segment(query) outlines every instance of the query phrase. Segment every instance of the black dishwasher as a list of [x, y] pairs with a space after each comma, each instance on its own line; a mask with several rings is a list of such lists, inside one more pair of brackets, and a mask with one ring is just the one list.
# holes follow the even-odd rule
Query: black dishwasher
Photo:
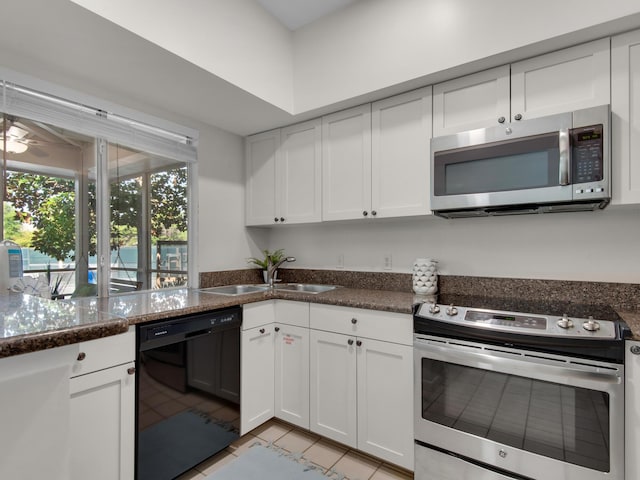
[[222, 450], [239, 437], [240, 408], [240, 329], [243, 309], [236, 307], [139, 325], [137, 326], [136, 441], [136, 480], [169, 480], [175, 478], [207, 458]]

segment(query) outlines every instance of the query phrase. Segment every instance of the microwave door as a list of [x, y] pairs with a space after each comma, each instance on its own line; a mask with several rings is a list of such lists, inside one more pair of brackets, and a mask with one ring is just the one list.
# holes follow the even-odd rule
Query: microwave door
[[548, 203], [570, 201], [572, 197], [572, 188], [570, 184], [570, 160], [568, 130], [561, 130], [537, 135], [477, 145], [472, 145], [433, 153], [433, 199], [435, 203], [434, 209], [479, 208], [497, 206]]

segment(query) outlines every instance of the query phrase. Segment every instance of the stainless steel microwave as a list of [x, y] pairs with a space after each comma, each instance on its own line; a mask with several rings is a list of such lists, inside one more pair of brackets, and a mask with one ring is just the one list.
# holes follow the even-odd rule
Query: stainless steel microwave
[[611, 199], [610, 109], [609, 104], [571, 112], [517, 122], [501, 126], [474, 130], [431, 139], [431, 207], [435, 214], [447, 218], [591, 210], [604, 208]]

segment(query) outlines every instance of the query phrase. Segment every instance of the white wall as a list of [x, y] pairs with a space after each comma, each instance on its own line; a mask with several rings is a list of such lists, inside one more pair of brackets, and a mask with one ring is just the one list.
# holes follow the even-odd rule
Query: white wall
[[268, 231], [260, 229], [248, 230], [244, 228], [244, 141], [241, 137], [209, 127], [201, 129], [199, 149], [199, 176], [198, 180], [199, 198], [199, 272], [247, 268], [246, 258], [257, 254], [266, 243]]
[[395, 220], [369, 219], [352, 223], [334, 223], [271, 229], [269, 248], [285, 248], [287, 254], [298, 258], [292, 268], [336, 269], [339, 254], [344, 254], [345, 270], [383, 271], [383, 256], [388, 253], [392, 254], [393, 271], [409, 274], [414, 258], [427, 257], [438, 260], [441, 273], [451, 275], [640, 283], [640, 209], [609, 207], [603, 211], [573, 213], [448, 220], [435, 217]]
[[[334, 14], [301, 28], [294, 33], [294, 84], [295, 112], [300, 113], [415, 79], [434, 80], [428, 76], [459, 66], [488, 59], [488, 63], [474, 65], [472, 71], [509, 62], [495, 57], [522, 47], [551, 39], [542, 50], [548, 51], [584, 41], [606, 35], [619, 28], [633, 28], [623, 21], [599, 30], [583, 31], [588, 28], [640, 12], [640, 3], [636, 0], [620, 0], [604, 3], [599, 0], [546, 0], [505, 2], [501, 0], [368, 0], [357, 2]], [[571, 32], [581, 32], [570, 39], [558, 38]], [[535, 49], [528, 49], [528, 56], [539, 54]]]
[[293, 109], [293, 72], [291, 33], [253, 0], [191, 0], [187, 2], [171, 0], [71, 0], [76, 3], [181, 57], [209, 72], [290, 113]]

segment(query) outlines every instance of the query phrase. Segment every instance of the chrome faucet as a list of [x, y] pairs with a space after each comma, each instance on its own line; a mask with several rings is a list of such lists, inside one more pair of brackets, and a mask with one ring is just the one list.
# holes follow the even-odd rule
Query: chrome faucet
[[269, 286], [272, 287], [274, 286], [274, 278], [276, 274], [277, 270], [283, 263], [288, 262], [293, 262], [297, 259], [294, 257], [285, 257], [273, 265], [269, 259], [267, 270], [267, 278]]

